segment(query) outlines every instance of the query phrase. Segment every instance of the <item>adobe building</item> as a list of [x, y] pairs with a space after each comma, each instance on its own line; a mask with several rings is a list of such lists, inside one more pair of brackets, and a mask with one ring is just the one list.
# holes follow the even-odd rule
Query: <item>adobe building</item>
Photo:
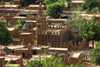
[[[39, 6], [40, 5], [30, 5], [29, 4], [28, 9], [38, 10]], [[42, 5], [43, 10], [47, 9], [46, 8], [46, 6], [44, 5]]]
[[6, 64], [9, 60], [10, 62], [10, 64], [20, 64], [21, 67], [23, 67], [23, 60], [22, 56], [10, 55], [4, 56], [5, 58], [5, 62]]
[[32, 54], [33, 55], [37, 55], [42, 54], [42, 48], [40, 47], [33, 47], [31, 48], [32, 52], [31, 50]]
[[36, 40], [37, 40], [37, 27], [35, 27], [31, 29], [31, 31], [33, 35], [33, 39]]
[[68, 49], [66, 48], [54, 48], [50, 47], [52, 48], [48, 48], [48, 53], [56, 52], [56, 53], [60, 54], [61, 53], [68, 54]]
[[0, 57], [0, 67], [4, 67], [3, 66], [5, 63], [5, 58], [1, 56]]
[[[27, 48], [21, 48], [19, 49], [15, 49], [14, 51], [14, 55], [22, 55], [23, 58], [28, 58], [32, 56], [32, 55], [29, 49]], [[30, 56], [29, 57], [29, 55], [30, 55]]]
[[83, 58], [82, 53], [74, 53], [70, 55], [69, 58], [69, 63], [75, 65], [78, 63], [80, 62], [78, 61], [83, 61]]
[[20, 49], [26, 47], [22, 45], [17, 45], [19, 44], [15, 45], [17, 44], [13, 44], [9, 46], [7, 46], [9, 50], [10, 49], [11, 50], [11, 54], [14, 55], [15, 48], [16, 49]]
[[71, 3], [71, 8], [76, 8], [82, 5], [83, 1], [84, 0], [72, 0]]
[[53, 23], [58, 24], [59, 23], [63, 25], [66, 20], [67, 19], [47, 19], [48, 24], [53, 25]]
[[0, 59], [0, 67], [4, 67], [2, 66], [5, 65], [9, 60], [10, 62], [10, 64], [19, 64], [19, 66], [23, 67], [23, 58], [20, 56], [11, 55], [7, 55], [5, 56], [1, 56]]
[[14, 4], [19, 4], [19, 0], [13, 0]]
[[22, 18], [23, 20], [27, 19], [27, 17], [19, 16], [14, 16], [12, 19], [12, 20], [11, 24], [14, 25], [19, 24], [17, 22], [19, 18]]
[[12, 38], [15, 33], [15, 27], [7, 27], [7, 28], [10, 32], [12, 36]]
[[33, 25], [35, 28], [36, 26], [36, 20], [25, 20], [26, 24]]
[[[37, 45], [46, 46], [56, 47], [63, 48], [61, 47], [65, 48], [65, 47], [69, 49], [67, 50], [80, 50], [85, 48], [87, 44], [87, 40], [84, 39], [84, 40], [77, 39], [77, 36], [75, 36], [73, 31], [71, 30], [70, 26], [66, 26], [62, 24], [59, 23], [59, 22], [55, 24], [56, 23], [50, 24], [48, 23], [50, 22], [46, 22], [49, 20], [46, 20], [46, 16], [43, 14], [43, 10], [41, 4], [40, 4], [37, 17], [37, 24], [36, 29], [37, 27], [37, 35], [36, 33], [37, 37]], [[65, 21], [64, 19], [63, 21]], [[80, 44], [82, 45], [79, 45]]]
[[21, 40], [21, 44], [23, 41], [23, 45], [28, 45], [29, 43], [33, 44], [33, 40], [34, 42], [32, 33], [21, 33], [20, 32], [19, 37]]
[[76, 65], [77, 63], [81, 63], [79, 61], [83, 62], [81, 61], [83, 61], [83, 57], [81, 52], [73, 52], [69, 54], [64, 55], [66, 54], [60, 54], [60, 57], [64, 58], [61, 60], [67, 65], [72, 65], [70, 64]]

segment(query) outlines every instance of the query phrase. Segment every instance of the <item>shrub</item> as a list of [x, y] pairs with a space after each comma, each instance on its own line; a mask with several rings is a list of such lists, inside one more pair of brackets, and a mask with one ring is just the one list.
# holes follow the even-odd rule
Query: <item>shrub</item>
[[93, 8], [98, 7], [100, 8], [99, 0], [84, 0], [84, 4], [83, 2], [81, 10], [84, 10], [91, 11]]
[[47, 6], [46, 13], [47, 16], [50, 16], [54, 18], [59, 18], [61, 13], [62, 13], [63, 9], [64, 11], [65, 5], [62, 3], [57, 2], [52, 4], [51, 4]]
[[21, 18], [19, 18], [18, 23], [20, 23], [16, 25], [16, 29], [21, 29], [25, 23], [25, 21]]
[[12, 37], [10, 31], [8, 31], [8, 30], [5, 26], [5, 22], [4, 21], [0, 19], [0, 44], [3, 43], [7, 43], [11, 41]]

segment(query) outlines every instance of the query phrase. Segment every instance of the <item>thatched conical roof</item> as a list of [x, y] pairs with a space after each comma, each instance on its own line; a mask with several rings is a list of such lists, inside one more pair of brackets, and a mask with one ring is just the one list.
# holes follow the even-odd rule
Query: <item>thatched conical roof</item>
[[22, 30], [26, 30], [30, 28], [26, 25], [28, 24], [24, 24], [24, 27], [23, 25]]
[[3, 52], [4, 50], [6, 54], [10, 54], [11, 52], [11, 51], [6, 45], [3, 49]]

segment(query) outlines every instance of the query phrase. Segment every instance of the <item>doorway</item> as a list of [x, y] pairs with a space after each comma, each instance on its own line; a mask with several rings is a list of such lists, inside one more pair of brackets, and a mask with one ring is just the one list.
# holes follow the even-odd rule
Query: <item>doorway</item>
[[68, 50], [71, 51], [71, 46], [69, 46]]
[[33, 55], [36, 55], [36, 50], [33, 50]]
[[25, 58], [25, 53], [23, 51], [23, 58]]

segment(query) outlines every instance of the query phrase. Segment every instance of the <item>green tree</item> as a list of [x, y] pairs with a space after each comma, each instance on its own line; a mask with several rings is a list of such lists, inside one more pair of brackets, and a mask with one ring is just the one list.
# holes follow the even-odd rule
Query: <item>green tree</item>
[[66, 0], [66, 1], [68, 5], [67, 9], [68, 8], [69, 11], [71, 7], [71, 0]]
[[5, 44], [11, 41], [12, 37], [11, 36], [10, 30], [9, 32], [8, 30], [5, 26], [5, 24], [6, 22], [0, 19], [0, 45], [1, 43], [5, 43]]
[[57, 2], [52, 4], [51, 4], [47, 6], [46, 13], [47, 16], [50, 16], [54, 18], [59, 18], [61, 13], [62, 13], [63, 9], [64, 11], [65, 5], [62, 3]]
[[90, 60], [93, 64], [98, 65], [100, 65], [100, 41], [98, 42], [97, 42], [96, 46], [93, 50], [92, 48], [92, 54], [89, 56], [91, 56], [91, 60]]
[[[67, 66], [64, 64], [64, 62], [62, 62], [62, 58], [60, 57], [58, 58], [58, 57], [54, 57], [54, 56], [52, 56], [48, 58], [48, 57], [46, 57], [46, 54], [42, 55], [42, 59], [41, 59], [41, 56], [38, 57], [33, 60], [32, 62], [27, 61], [26, 67], [69, 67], [69, 66]], [[78, 63], [78, 64], [75, 65], [72, 65], [70, 67], [83, 67], [81, 64]], [[44, 56], [44, 57], [43, 57]], [[43, 58], [44, 58], [44, 59]]]
[[34, 16], [32, 11], [27, 12], [28, 16], [27, 14], [27, 17], [33, 17]]
[[82, 32], [82, 27], [84, 20], [83, 22], [83, 18], [80, 14], [74, 13], [73, 13], [72, 17], [66, 20], [65, 23], [66, 25], [70, 25], [73, 31], [79, 31], [79, 34], [83, 33]]
[[61, 61], [62, 59], [63, 58], [58, 58], [60, 59], [53, 57], [55, 56], [49, 57], [51, 58], [45, 57], [47, 55], [41, 55], [44, 56], [44, 59], [41, 59], [41, 56], [40, 56], [36, 58], [31, 62], [27, 61], [28, 62], [26, 66], [29, 67], [68, 67]]
[[46, 0], [43, 2], [47, 5], [57, 2], [68, 2], [69, 3], [70, 2], [71, 4], [71, 0]]
[[84, 0], [84, 4], [83, 2], [82, 7], [81, 9], [84, 10], [90, 11], [94, 8], [99, 7], [100, 8], [99, 0]]
[[[7, 62], [7, 67], [16, 67], [14, 66], [9, 65], [10, 61]], [[20, 67], [19, 65], [18, 67]]]
[[59, 1], [57, 0], [46, 0], [43, 2], [47, 5], [57, 2]]
[[83, 34], [82, 34], [85, 39], [86, 37], [89, 41], [92, 40], [92, 44], [94, 48], [94, 40], [97, 41], [99, 41], [100, 39], [100, 35], [99, 37], [100, 32], [100, 28], [99, 23], [98, 21], [95, 21], [95, 16], [93, 16], [92, 19], [91, 18], [88, 22], [85, 18], [84, 21], [85, 21], [83, 25]]
[[19, 18], [18, 23], [20, 23], [16, 25], [16, 29], [21, 29], [25, 23], [25, 21], [21, 18]]

